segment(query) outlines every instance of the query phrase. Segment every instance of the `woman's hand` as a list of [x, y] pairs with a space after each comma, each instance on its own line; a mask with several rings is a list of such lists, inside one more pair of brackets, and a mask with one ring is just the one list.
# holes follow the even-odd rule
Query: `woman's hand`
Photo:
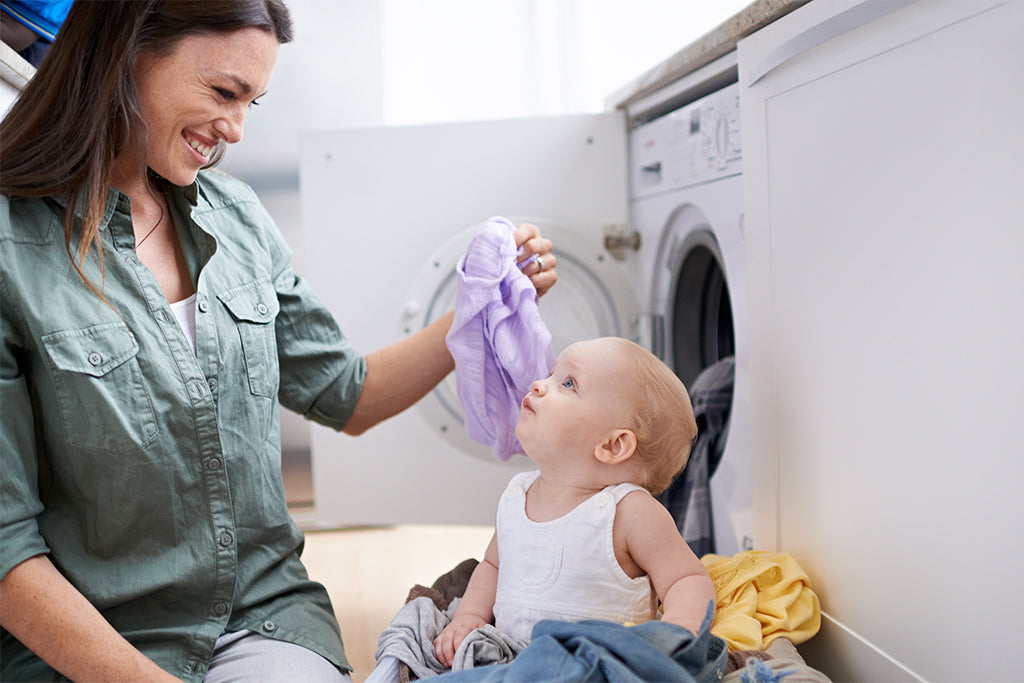
[[518, 226], [514, 233], [515, 242], [518, 247], [522, 247], [522, 252], [516, 262], [521, 263], [537, 255], [536, 260], [524, 267], [523, 271], [531, 280], [537, 290], [538, 296], [542, 296], [554, 285], [558, 278], [555, 268], [557, 260], [552, 251], [552, 242], [542, 236], [538, 227], [532, 224], [525, 223]]
[[485, 625], [487, 622], [477, 615], [467, 614], [463, 615], [456, 615], [452, 620], [433, 641], [436, 656], [443, 665], [450, 668], [453, 663], [455, 653], [461, 644], [472, 631]]

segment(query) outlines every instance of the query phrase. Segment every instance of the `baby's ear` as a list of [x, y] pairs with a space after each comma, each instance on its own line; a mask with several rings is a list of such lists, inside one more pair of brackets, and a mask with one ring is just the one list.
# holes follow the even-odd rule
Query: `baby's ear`
[[601, 462], [609, 464], [618, 464], [624, 462], [630, 458], [636, 450], [637, 440], [634, 431], [627, 429], [617, 429], [610, 432], [605, 441], [597, 446], [595, 450], [595, 457]]

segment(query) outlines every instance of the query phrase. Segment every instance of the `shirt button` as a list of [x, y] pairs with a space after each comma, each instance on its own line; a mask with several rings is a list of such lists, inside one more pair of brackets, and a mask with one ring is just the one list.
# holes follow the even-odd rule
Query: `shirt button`
[[275, 630], [276, 626], [274, 622], [270, 620], [266, 620], [268, 621], [263, 622], [262, 629], [268, 632], [271, 632]]
[[206, 300], [202, 300], [196, 305], [199, 311], [204, 313], [209, 310], [209, 305]]
[[222, 463], [219, 458], [211, 458], [207, 460], [207, 468], [212, 471], [216, 471], [221, 469]]
[[103, 361], [102, 355], [97, 352], [93, 352], [88, 355], [88, 361], [91, 365], [96, 366], [100, 365]]
[[213, 606], [213, 610], [215, 614], [219, 615], [223, 615], [228, 612], [228, 607], [227, 603], [223, 602], [216, 602]]
[[267, 306], [262, 303], [260, 303], [256, 305], [257, 312], [261, 315], [266, 315], [269, 310]]
[[207, 384], [211, 392], [211, 393], [215, 391], [217, 387], [218, 381], [214, 378], [210, 378], [207, 380]]
[[603, 507], [610, 502], [610, 495], [606, 492], [601, 492], [596, 498], [596, 502], [599, 507]]
[[228, 547], [233, 543], [233, 538], [231, 534], [227, 532], [223, 532], [219, 537], [218, 542], [223, 547]]

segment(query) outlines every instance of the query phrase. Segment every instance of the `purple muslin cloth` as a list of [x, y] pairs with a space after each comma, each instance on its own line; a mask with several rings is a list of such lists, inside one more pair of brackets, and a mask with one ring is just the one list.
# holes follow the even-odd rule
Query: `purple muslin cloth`
[[456, 363], [456, 386], [467, 430], [471, 438], [491, 448], [499, 459], [507, 460], [513, 453], [524, 453], [515, 433], [521, 402], [533, 381], [548, 376], [554, 360], [550, 333], [540, 315], [535, 288], [529, 278], [516, 266], [517, 251], [513, 236], [515, 226], [505, 218], [493, 217], [484, 223], [474, 236], [456, 268], [457, 288], [454, 321], [445, 341]]

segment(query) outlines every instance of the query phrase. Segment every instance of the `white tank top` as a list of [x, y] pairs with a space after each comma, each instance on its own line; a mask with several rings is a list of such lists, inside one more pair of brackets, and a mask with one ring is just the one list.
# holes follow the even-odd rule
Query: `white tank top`
[[529, 641], [534, 624], [542, 620], [577, 621], [588, 619], [639, 623], [653, 619], [657, 605], [649, 577], [630, 578], [622, 569], [614, 555], [613, 528], [617, 503], [627, 494], [642, 487], [628, 483], [608, 487], [585, 501], [561, 518], [545, 522], [534, 522], [527, 517], [525, 508], [526, 492], [539, 475], [539, 470], [515, 474], [503, 494], [498, 509], [496, 521], [499, 567], [494, 613], [496, 628], [516, 640]]
[[185, 299], [170, 304], [171, 309], [174, 314], [181, 329], [189, 343], [193, 353], [196, 354], [196, 325], [195, 316], [196, 294], [194, 293]]

